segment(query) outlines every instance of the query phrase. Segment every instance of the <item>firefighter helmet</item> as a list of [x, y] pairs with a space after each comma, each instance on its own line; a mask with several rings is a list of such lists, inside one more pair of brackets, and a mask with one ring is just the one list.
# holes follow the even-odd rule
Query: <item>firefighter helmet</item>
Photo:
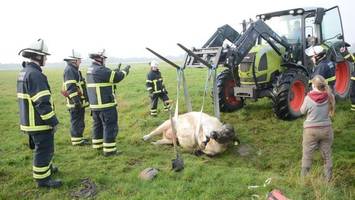
[[326, 50], [321, 46], [317, 45], [318, 46], [312, 46], [306, 49], [305, 48], [305, 53], [306, 55], [311, 57], [312, 56], [318, 55], [324, 53], [325, 53]]
[[64, 61], [69, 61], [82, 59], [81, 54], [73, 49], [72, 48], [71, 55], [66, 57], [65, 59], [64, 57]]
[[46, 44], [43, 39], [39, 39], [37, 40], [31, 44], [26, 48], [21, 50], [18, 54], [20, 55], [20, 53], [23, 57], [30, 58], [34, 54], [43, 56], [50, 55], [49, 51], [48, 53], [48, 48]]
[[150, 66], [153, 67], [158, 67], [159, 63], [156, 61], [154, 60], [150, 62]]
[[97, 52], [90, 53], [89, 56], [91, 59], [100, 58], [107, 58], [106, 54], [105, 49], [103, 49]]

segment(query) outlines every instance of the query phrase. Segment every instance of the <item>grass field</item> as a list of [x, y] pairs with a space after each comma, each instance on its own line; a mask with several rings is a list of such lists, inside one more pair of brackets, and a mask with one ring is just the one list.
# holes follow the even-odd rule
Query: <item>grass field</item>
[[[234, 125], [243, 145], [249, 145], [250, 155], [242, 156], [238, 154], [238, 147], [233, 147], [223, 154], [213, 158], [204, 156], [198, 157], [184, 152], [185, 169], [179, 173], [171, 171], [171, 160], [175, 157], [171, 146], [158, 147], [142, 141], [142, 137], [168, 118], [168, 113], [163, 112], [161, 101], [159, 105], [160, 113], [156, 118], [149, 117], [149, 101], [145, 86], [146, 75], [148, 68], [141, 65], [133, 65], [129, 76], [118, 85], [119, 123], [118, 148], [124, 153], [120, 156], [105, 158], [90, 147], [74, 147], [70, 145], [69, 124], [69, 114], [66, 108], [64, 99], [60, 94], [63, 69], [53, 69], [45, 70], [51, 85], [60, 125], [55, 137], [55, 153], [54, 162], [61, 171], [53, 177], [63, 179], [64, 186], [56, 190], [38, 189], [32, 178], [32, 153], [27, 145], [28, 137], [19, 131], [19, 119], [16, 98], [16, 83], [17, 71], [0, 71], [0, 134], [1, 138], [0, 149], [0, 199], [72, 199], [70, 193], [78, 188], [82, 179], [89, 178], [99, 187], [96, 199], [240, 199], [250, 199], [253, 194], [259, 195], [262, 200], [269, 190], [276, 188], [281, 189], [286, 196], [294, 200], [299, 199], [335, 199], [355, 199], [355, 113], [350, 113], [350, 101], [338, 102], [336, 115], [333, 121], [335, 139], [333, 146], [334, 177], [331, 183], [324, 183], [322, 177], [322, 160], [318, 151], [315, 155], [311, 176], [302, 181], [299, 176], [302, 147], [302, 125], [304, 118], [292, 121], [282, 121], [275, 118], [271, 109], [271, 101], [264, 99], [257, 102], [247, 101], [247, 105], [236, 113], [222, 113], [221, 119]], [[204, 79], [207, 73], [206, 69], [186, 69], [186, 75], [194, 110], [199, 110], [202, 102]], [[175, 99], [176, 89], [176, 74], [173, 68], [162, 65], [161, 69], [171, 99]], [[137, 177], [140, 171], [148, 167], [155, 167], [161, 170], [154, 181], [142, 181]], [[87, 109], [85, 136], [90, 137], [92, 120]], [[213, 115], [212, 100], [208, 97], [204, 111]], [[261, 186], [268, 177], [273, 179], [266, 187]], [[247, 189], [251, 185], [261, 185], [258, 189]], [[182, 102], [180, 109], [182, 113], [186, 111]]]

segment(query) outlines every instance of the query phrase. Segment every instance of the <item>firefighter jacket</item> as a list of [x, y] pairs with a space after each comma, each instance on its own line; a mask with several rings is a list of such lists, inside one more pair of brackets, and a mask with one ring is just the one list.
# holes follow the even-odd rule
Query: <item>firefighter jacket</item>
[[65, 69], [64, 72], [64, 80], [62, 92], [66, 99], [67, 104], [65, 105], [69, 108], [73, 108], [79, 105], [81, 107], [86, 107], [89, 105], [88, 100], [87, 94], [86, 83], [84, 77], [83, 77], [81, 72], [77, 67], [70, 63], [69, 63]]
[[324, 77], [328, 82], [328, 83], [331, 82], [335, 81], [336, 77], [335, 76], [335, 66], [334, 62], [330, 61], [326, 59], [324, 59], [318, 63], [314, 69], [312, 78], [316, 75], [320, 75]]
[[90, 106], [91, 110], [98, 111], [107, 109], [116, 106], [117, 104], [115, 96], [115, 84], [121, 81], [129, 73], [126, 71], [112, 70], [96, 62], [92, 62], [94, 63], [88, 68], [87, 73], [87, 88]]
[[58, 122], [54, 109], [54, 105], [52, 100], [51, 93], [47, 78], [42, 72], [42, 69], [36, 64], [31, 62], [29, 63], [24, 63], [23, 66], [24, 67], [19, 74], [17, 81], [17, 95], [19, 107], [20, 119], [20, 128], [22, 131], [29, 132], [50, 130], [59, 123]]
[[163, 79], [159, 70], [153, 71], [155, 70], [151, 70], [148, 74], [147, 76], [146, 85], [146, 89], [151, 93], [156, 94], [164, 92], [166, 92], [166, 91], [165, 87], [163, 83]]

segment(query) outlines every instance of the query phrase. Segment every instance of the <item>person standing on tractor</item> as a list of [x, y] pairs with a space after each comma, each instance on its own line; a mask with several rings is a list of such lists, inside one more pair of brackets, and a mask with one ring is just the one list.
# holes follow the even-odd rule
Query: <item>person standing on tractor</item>
[[311, 76], [311, 78], [315, 77], [316, 75], [320, 75], [325, 78], [329, 85], [333, 86], [335, 83], [336, 78], [335, 75], [335, 63], [327, 58], [326, 54], [326, 50], [321, 46], [311, 46], [305, 50], [306, 55], [311, 57], [312, 62], [314, 63], [314, 67]]
[[45, 64], [48, 56], [48, 47], [42, 39], [38, 39], [27, 48], [21, 50], [18, 54], [30, 60], [22, 63], [23, 68], [19, 74], [17, 80], [17, 95], [19, 107], [20, 121], [20, 130], [28, 134], [29, 138], [29, 145], [31, 149], [34, 149], [33, 164], [33, 177], [37, 182], [38, 187], [56, 188], [61, 186], [62, 182], [59, 180], [53, 180], [51, 177], [52, 174], [57, 172], [58, 168], [53, 166], [52, 161], [54, 153], [54, 134], [57, 130], [57, 126], [59, 122], [56, 116], [50, 88], [47, 78], [42, 72], [41, 66], [42, 68]]
[[318, 147], [322, 154], [324, 161], [324, 174], [327, 181], [330, 181], [332, 174], [332, 167], [331, 148], [333, 141], [333, 134], [332, 125], [330, 117], [334, 116], [335, 110], [335, 98], [330, 89], [325, 79], [320, 75], [315, 75], [311, 81], [312, 83], [312, 91], [309, 92], [305, 98], [300, 110], [302, 114], [306, 114], [307, 116], [304, 122], [303, 127], [303, 150], [302, 163], [301, 176], [306, 176], [309, 172], [312, 162], [313, 153]]
[[164, 110], [169, 112], [170, 108], [168, 93], [163, 83], [163, 79], [159, 70], [158, 65], [159, 65], [157, 61], [154, 60], [150, 62], [150, 65], [151, 69], [147, 75], [146, 86], [146, 88], [149, 93], [149, 94], [151, 101], [150, 115], [153, 116], [157, 116], [158, 112], [157, 111], [158, 99], [161, 98], [164, 104]]
[[89, 106], [87, 94], [86, 83], [84, 78], [79, 68], [82, 59], [80, 54], [73, 49], [70, 56], [69, 56], [63, 60], [66, 61], [67, 65], [64, 71], [64, 80], [62, 93], [66, 98], [67, 105], [70, 115], [70, 119], [71, 125], [70, 129], [71, 137], [71, 141], [72, 145], [77, 146], [89, 145], [90, 144], [88, 140], [83, 138], [83, 134], [85, 126], [84, 117], [85, 119], [85, 108]]
[[115, 155], [118, 153], [115, 140], [118, 133], [118, 123], [117, 104], [115, 96], [115, 84], [119, 82], [127, 76], [131, 65], [127, 65], [122, 71], [118, 69], [112, 70], [105, 66], [105, 62], [107, 58], [105, 54], [105, 50], [89, 54], [89, 57], [94, 61], [87, 71], [87, 87], [90, 106], [92, 112], [93, 124], [93, 136], [92, 140], [93, 148], [98, 150], [103, 149], [103, 156], [110, 156]]

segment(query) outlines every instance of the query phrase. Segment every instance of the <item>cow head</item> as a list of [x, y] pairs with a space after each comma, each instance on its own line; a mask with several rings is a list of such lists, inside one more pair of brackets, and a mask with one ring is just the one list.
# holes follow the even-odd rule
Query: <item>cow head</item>
[[211, 138], [215, 140], [219, 143], [222, 144], [231, 143], [237, 141], [239, 144], [239, 140], [237, 137], [235, 133], [234, 128], [232, 125], [228, 124], [224, 124], [220, 129], [212, 132], [211, 134]]

